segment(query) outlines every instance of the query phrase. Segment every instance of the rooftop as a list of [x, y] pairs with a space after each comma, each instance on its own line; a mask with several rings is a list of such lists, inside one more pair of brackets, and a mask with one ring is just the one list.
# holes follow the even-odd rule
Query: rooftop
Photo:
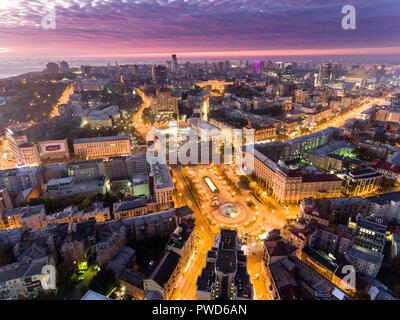
[[174, 188], [174, 184], [171, 177], [168, 167], [166, 164], [156, 163], [158, 164], [152, 164], [151, 166], [151, 170], [154, 176], [155, 188], [157, 189]]
[[117, 202], [113, 204], [113, 211], [114, 213], [123, 211], [135, 209], [141, 207], [143, 207], [147, 205], [147, 201], [146, 198], [142, 197], [131, 201]]
[[168, 250], [166, 251], [165, 251], [155, 268], [147, 279], [149, 279], [153, 280], [162, 287], [163, 287], [165, 283], [169, 280], [171, 276], [179, 262], [180, 256], [174, 252], [169, 250]]
[[39, 214], [43, 209], [44, 211], [44, 205], [42, 204], [34, 206], [19, 207], [11, 209], [6, 210], [3, 214], [4, 219], [6, 217], [17, 215], [21, 215], [21, 218], [25, 218], [29, 217], [33, 215]]
[[0, 268], [0, 283], [16, 279], [25, 278], [36, 275], [42, 274], [42, 269], [44, 266], [49, 264], [49, 256], [46, 256], [35, 259], [28, 263], [24, 262], [20, 262], [14, 263], [4, 266]]
[[374, 264], [381, 264], [381, 263], [383, 259], [384, 255], [377, 252], [374, 252], [362, 247], [357, 245], [353, 245], [351, 249], [348, 251], [347, 255], [351, 258], [356, 258], [358, 259], [367, 261]]
[[297, 248], [282, 238], [280, 237], [278, 238], [274, 238], [270, 240], [266, 240], [264, 243], [264, 248], [268, 253], [271, 256], [287, 256], [291, 254], [293, 252], [297, 250]]
[[91, 290], [88, 290], [85, 295], [80, 299], [83, 300], [113, 300], [105, 296]]
[[91, 143], [102, 142], [112, 141], [127, 140], [129, 141], [129, 137], [125, 135], [121, 135], [119, 136], [115, 136], [99, 137], [89, 138], [75, 139], [73, 140], [73, 144]]
[[302, 182], [326, 182], [341, 181], [343, 180], [333, 174], [303, 174], [302, 177]]
[[197, 282], [197, 289], [202, 291], [206, 291], [209, 292], [216, 279], [215, 268], [215, 263], [207, 261], [205, 266], [202, 270], [201, 275], [198, 277]]
[[374, 196], [368, 197], [366, 199], [374, 203], [380, 204], [381, 205], [388, 204], [391, 202], [400, 202], [400, 192], [390, 192], [392, 193], [387, 193]]
[[319, 251], [315, 250], [310, 247], [305, 247], [301, 250], [315, 261], [316, 261], [331, 271], [334, 272], [338, 269], [338, 265], [334, 262], [326, 255]]

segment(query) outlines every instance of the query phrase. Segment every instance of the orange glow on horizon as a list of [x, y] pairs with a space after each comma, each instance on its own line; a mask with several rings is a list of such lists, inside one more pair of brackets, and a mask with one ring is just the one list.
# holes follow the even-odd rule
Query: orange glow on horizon
[[232, 57], [255, 56], [303, 56], [344, 55], [395, 55], [400, 54], [400, 47], [387, 47], [383, 48], [352, 48], [330, 49], [302, 49], [268, 50], [249, 50], [227, 51], [209, 51], [175, 52], [163, 52], [141, 53], [131, 53], [109, 54], [91, 54], [70, 56], [70, 58], [105, 58], [109, 57], [130, 58], [163, 58], [168, 57], [173, 53], [178, 55], [183, 58], [203, 58]]

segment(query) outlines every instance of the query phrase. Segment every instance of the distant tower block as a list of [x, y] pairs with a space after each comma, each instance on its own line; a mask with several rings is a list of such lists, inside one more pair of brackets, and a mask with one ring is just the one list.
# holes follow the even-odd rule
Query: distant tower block
[[256, 59], [254, 61], [254, 69], [256, 74], [259, 74], [261, 67], [261, 61]]

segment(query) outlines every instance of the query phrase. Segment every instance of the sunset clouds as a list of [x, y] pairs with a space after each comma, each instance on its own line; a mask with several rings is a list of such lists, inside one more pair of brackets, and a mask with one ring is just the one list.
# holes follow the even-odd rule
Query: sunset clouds
[[[168, 54], [172, 52], [194, 54], [201, 52], [210, 52], [217, 55], [221, 51], [230, 52], [256, 50], [292, 50], [301, 55], [304, 50], [322, 50], [356, 48], [373, 48], [375, 53], [386, 48], [400, 47], [400, 2], [396, 0], [354, 0], [350, 3], [356, 7], [357, 15], [357, 30], [342, 30], [341, 25], [341, 8], [349, 1], [319, 0], [143, 0], [62, 0], [46, 1], [0, 0], [0, 56], [10, 55], [23, 57], [60, 56], [72, 57], [87, 56], [130, 56], [148, 54], [158, 55]], [[48, 11], [51, 4], [55, 5], [56, 19], [56, 30], [44, 30], [41, 26], [41, 21]]]

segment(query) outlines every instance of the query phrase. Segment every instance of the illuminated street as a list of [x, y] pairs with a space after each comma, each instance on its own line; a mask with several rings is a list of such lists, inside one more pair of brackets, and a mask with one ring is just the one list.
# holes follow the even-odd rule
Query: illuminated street
[[[196, 299], [196, 282], [205, 264], [207, 251], [213, 246], [215, 236], [219, 234], [219, 228], [237, 228], [239, 236], [246, 235], [246, 240], [242, 239], [244, 252], [248, 255], [247, 267], [255, 290], [254, 299], [265, 300], [273, 300], [269, 290], [269, 280], [265, 272], [264, 263], [262, 259], [263, 242], [256, 237], [262, 236], [268, 231], [275, 228], [282, 228], [287, 222], [287, 218], [292, 219], [297, 217], [299, 209], [298, 205], [289, 207], [281, 205], [274, 199], [264, 195], [262, 204], [249, 190], [241, 189], [241, 195], [236, 194], [226, 183], [218, 172], [222, 171], [239, 187], [239, 178], [234, 171], [234, 166], [220, 165], [201, 165], [182, 167], [170, 167], [173, 175], [176, 188], [175, 207], [187, 205], [194, 211], [196, 220], [196, 239], [197, 250], [191, 257], [190, 261], [176, 283], [171, 299], [175, 300]], [[318, 131], [330, 126], [341, 126], [349, 119], [355, 117], [372, 106], [373, 103], [382, 103], [383, 99], [368, 101], [353, 110], [318, 127]], [[142, 119], [143, 110], [150, 106], [150, 99], [139, 88], [137, 91], [141, 96], [144, 102], [132, 119], [137, 130], [144, 138], [151, 127], [148, 125], [144, 125]], [[219, 206], [230, 202], [235, 203], [245, 210], [245, 215], [236, 219], [224, 217], [219, 212]], [[197, 202], [185, 180], [183, 172], [193, 179], [200, 196], [199, 202]], [[217, 195], [212, 192], [204, 179], [208, 177], [219, 191]], [[211, 200], [214, 195], [218, 198], [218, 205], [214, 206]], [[255, 204], [251, 209], [248, 205], [249, 201]]]

